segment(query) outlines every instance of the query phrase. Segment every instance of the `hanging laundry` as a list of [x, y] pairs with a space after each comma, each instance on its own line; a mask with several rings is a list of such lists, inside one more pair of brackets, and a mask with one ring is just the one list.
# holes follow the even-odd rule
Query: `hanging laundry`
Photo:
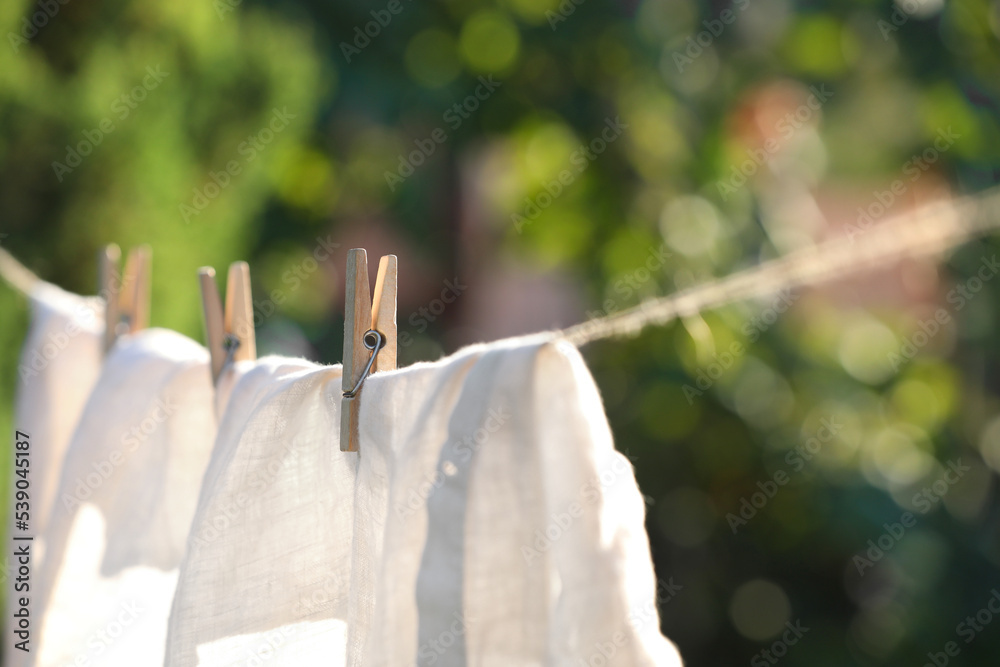
[[[23, 347], [18, 368], [17, 399], [14, 426], [29, 435], [27, 520], [19, 528], [13, 519], [26, 516], [15, 512], [15, 486], [11, 484], [8, 536], [37, 536], [30, 544], [17, 544], [29, 549], [32, 567], [36, 572], [44, 556], [44, 535], [64, 456], [73, 432], [100, 371], [103, 324], [103, 303], [98, 298], [77, 296], [48, 283], [37, 280], [31, 284], [28, 294], [31, 311], [31, 325]], [[6, 576], [6, 600], [11, 601], [24, 597], [25, 589], [17, 590], [17, 577]], [[14, 637], [12, 612], [5, 615], [4, 637]], [[8, 643], [4, 650], [18, 652]], [[12, 568], [15, 564], [8, 561], [5, 566]]]
[[415, 665], [680, 665], [675, 647], [660, 634], [656, 603], [656, 586], [644, 524], [644, 507], [629, 461], [615, 450], [595, 384], [575, 347], [542, 335], [471, 347], [440, 361], [371, 375], [359, 395], [359, 453], [340, 452], [341, 368], [265, 358], [239, 381], [221, 425], [181, 568], [170, 623], [165, 664], [169, 667], [249, 665], [338, 665], [391, 667]]
[[38, 281], [30, 292], [31, 326], [23, 347], [19, 364], [15, 426], [30, 435], [31, 525], [32, 532], [43, 532], [45, 527], [66, 449], [87, 400], [99, 374], [102, 360], [101, 337], [103, 330], [103, 302], [95, 297], [82, 297], [65, 291], [54, 285]]
[[13, 664], [52, 667], [81, 664], [109, 666], [159, 665], [162, 661], [168, 616], [180, 562], [217, 427], [207, 350], [182, 335], [159, 328], [120, 337], [110, 350], [69, 446], [44, 539], [49, 551], [35, 578], [40, 591], [31, 597], [36, 643], [30, 655], [15, 651]]
[[[354, 513], [353, 503], [357, 456], [338, 452], [341, 367], [322, 367], [305, 361], [264, 357], [236, 383], [220, 427], [191, 529], [172, 610], [165, 665], [248, 665], [267, 658], [268, 664], [343, 664], [346, 646]], [[282, 650], [282, 659], [272, 659], [275, 646]]]

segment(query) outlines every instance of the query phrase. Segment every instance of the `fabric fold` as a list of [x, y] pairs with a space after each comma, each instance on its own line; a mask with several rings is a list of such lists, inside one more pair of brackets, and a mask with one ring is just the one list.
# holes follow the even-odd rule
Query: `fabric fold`
[[99, 376], [102, 360], [103, 302], [95, 297], [83, 297], [65, 291], [54, 285], [39, 281], [30, 295], [31, 325], [23, 347], [18, 368], [19, 379], [16, 410], [16, 428], [30, 434], [31, 450], [32, 530], [41, 533], [45, 528], [66, 450], [91, 391]]
[[37, 573], [38, 591], [32, 598], [38, 645], [26, 663], [52, 667], [86, 662], [108, 666], [161, 663], [165, 642], [168, 613], [198, 494], [216, 432], [207, 350], [189, 339], [168, 330], [152, 329], [120, 337], [109, 352], [69, 445], [45, 535], [48, 553]]
[[271, 664], [309, 664], [307, 657], [343, 655], [347, 621], [346, 602], [355, 461], [338, 452], [340, 367], [322, 367], [300, 360], [265, 358], [236, 382], [216, 440], [192, 528], [171, 614], [165, 665], [247, 665], [279, 652], [283, 658]]
[[220, 429], [181, 569], [170, 621], [166, 665], [350, 665], [360, 667], [539, 665], [566, 667], [593, 664], [628, 666], [680, 665], [676, 649], [660, 632], [655, 600], [656, 586], [644, 524], [644, 505], [628, 459], [615, 450], [597, 389], [577, 349], [546, 334], [469, 347], [443, 360], [370, 376], [361, 394], [360, 453], [339, 452], [340, 369], [272, 358], [238, 380]]
[[[38, 572], [45, 556], [45, 534], [65, 455], [73, 433], [100, 372], [102, 358], [103, 302], [95, 297], [82, 297], [65, 291], [54, 285], [39, 280], [29, 295], [31, 314], [30, 328], [22, 348], [19, 364], [14, 428], [28, 434], [28, 501], [26, 513], [15, 514], [16, 489], [12, 483], [9, 498], [10, 511], [7, 527], [8, 543], [11, 552], [26, 545], [22, 542], [15, 546], [12, 537], [34, 536], [30, 546], [32, 571]], [[6, 576], [6, 597], [9, 613], [5, 614], [4, 637], [13, 638], [13, 615], [19, 606], [14, 602], [26, 596], [34, 598], [34, 590], [25, 590], [15, 576]], [[13, 647], [11, 642], [5, 648], [8, 665], [25, 665], [33, 656]], [[26, 516], [27, 528], [18, 529], [14, 518]], [[5, 563], [7, 573], [14, 571], [9, 551]]]

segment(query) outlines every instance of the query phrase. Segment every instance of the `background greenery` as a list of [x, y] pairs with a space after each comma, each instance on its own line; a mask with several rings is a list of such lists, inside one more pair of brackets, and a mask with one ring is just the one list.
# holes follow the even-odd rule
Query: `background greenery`
[[[887, 207], [894, 213], [949, 192], [981, 192], [1000, 177], [1000, 3], [976, 0], [914, 2], [746, 0], [736, 2], [556, 0], [438, 1], [418, 3], [73, 0], [32, 3], [11, 0], [0, 4], [0, 242], [44, 278], [81, 294], [95, 291], [96, 250], [105, 243], [153, 245], [153, 323], [202, 339], [196, 268], [247, 258], [253, 274], [260, 353], [300, 354], [331, 364], [341, 359], [343, 253], [352, 246], [400, 255], [401, 363], [439, 356], [467, 342], [566, 325], [856, 230], [858, 212], [902, 178], [906, 191]], [[918, 665], [953, 640], [963, 649], [955, 664], [982, 665], [1000, 654], [1000, 623], [985, 626], [967, 645], [955, 626], [981, 609], [1000, 582], [996, 472], [1000, 467], [996, 284], [989, 282], [960, 312], [945, 300], [949, 290], [973, 277], [998, 244], [981, 240], [957, 251], [941, 266], [915, 261], [800, 293], [773, 325], [756, 326], [772, 300], [730, 306], [619, 342], [594, 344], [584, 351], [604, 397], [618, 447], [632, 455], [649, 507], [648, 527], [659, 577], [684, 588], [662, 606], [663, 628], [691, 665], [757, 663], [790, 621], [810, 629], [780, 660], [785, 665]], [[10, 433], [17, 355], [27, 324], [26, 303], [6, 286], [0, 288], [0, 429]], [[861, 577], [853, 561], [908, 509], [919, 522]], [[780, 469], [790, 472], [790, 481], [734, 535], [727, 517]], [[972, 470], [924, 515], [912, 500], [957, 457]], [[910, 360], [893, 370], [890, 357], [942, 306], [955, 317]], [[823, 417], [845, 425], [801, 471], [790, 471], [786, 453], [813, 437]], [[628, 127], [581, 171], [573, 154], [616, 118]], [[107, 119], [115, 126], [69, 174], [52, 167]], [[438, 128], [446, 138], [401, 183], [387, 177]], [[912, 181], [906, 166], [948, 128], [959, 137]], [[141, 84], [149, 66], [169, 74], [124, 116], [115, 101]], [[742, 186], [720, 188], [770, 138], [779, 146]], [[266, 128], [276, 108], [295, 117], [251, 158], [243, 142]], [[491, 76], [501, 85], [462, 117], [445, 115]], [[319, 238], [340, 246], [328, 262], [309, 262]], [[208, 184], [232, 160], [241, 168], [218, 192]], [[373, 11], [391, 18], [360, 48]], [[700, 396], [684, 390], [721, 367], [718, 379]], [[462, 285], [453, 304], [437, 303], [447, 280]], [[834, 93], [816, 109], [809, 107], [811, 85]], [[564, 169], [573, 176], [554, 199], [545, 196]], [[798, 111], [800, 120], [790, 133], [780, 119]], [[724, 361], [733, 341], [748, 349]], [[649, 273], [647, 260], [670, 254]]]

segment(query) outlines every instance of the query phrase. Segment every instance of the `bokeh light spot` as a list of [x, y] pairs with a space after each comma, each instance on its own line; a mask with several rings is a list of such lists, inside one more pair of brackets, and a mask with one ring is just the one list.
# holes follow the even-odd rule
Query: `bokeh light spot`
[[989, 422], [982, 431], [979, 440], [979, 449], [982, 456], [987, 465], [995, 471], [1000, 472], [1000, 415]]
[[784, 624], [790, 620], [791, 607], [788, 598], [780, 586], [763, 579], [756, 579], [742, 585], [734, 594], [729, 607], [729, 615], [738, 632], [745, 637], [757, 641], [762, 641], [775, 636], [784, 628]]
[[705, 254], [713, 249], [723, 230], [718, 213], [714, 206], [703, 198], [696, 196], [682, 196], [669, 203], [664, 209], [660, 219], [660, 228], [668, 244], [673, 248], [686, 255], [692, 256]]
[[[760, 428], [772, 428], [784, 422], [791, 414], [795, 404], [795, 395], [787, 381], [765, 363], [754, 357], [748, 357], [740, 368], [733, 392], [733, 403], [738, 414], [748, 422]], [[720, 359], [719, 365], [724, 361]]]
[[847, 324], [840, 340], [838, 357], [843, 367], [852, 377], [869, 384], [878, 384], [892, 376], [895, 372], [890, 361], [890, 353], [898, 352], [899, 346], [896, 337], [888, 327], [872, 317], [861, 316], [851, 323]]
[[460, 47], [463, 58], [473, 71], [486, 73], [500, 73], [508, 69], [517, 59], [520, 48], [520, 36], [516, 25], [500, 12], [487, 10], [477, 13], [467, 20], [462, 28], [460, 38]]
[[857, 55], [858, 49], [856, 42], [850, 33], [845, 33], [845, 28], [834, 17], [826, 15], [814, 15], [800, 18], [794, 24], [788, 35], [785, 46], [788, 61], [804, 72], [820, 76], [834, 76], [844, 72]]
[[529, 136], [525, 145], [523, 155], [528, 176], [539, 184], [552, 179], [558, 179], [560, 172], [570, 167], [569, 159], [573, 149], [577, 142], [572, 132], [564, 124], [552, 122], [541, 125]]
[[451, 35], [440, 29], [432, 28], [420, 32], [411, 39], [405, 51], [404, 60], [407, 70], [415, 81], [429, 88], [439, 88], [453, 81], [462, 69], [457, 57], [455, 42]]

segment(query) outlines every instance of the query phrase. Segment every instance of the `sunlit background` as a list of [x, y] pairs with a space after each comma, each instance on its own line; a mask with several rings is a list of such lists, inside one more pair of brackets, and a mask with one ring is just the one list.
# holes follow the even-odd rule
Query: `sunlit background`
[[[860, 245], [880, 221], [939, 198], [983, 191], [1000, 180], [1000, 2], [984, 0], [733, 1], [474, 0], [337, 2], [6, 0], [0, 8], [0, 243], [45, 279], [80, 294], [95, 292], [97, 248], [110, 242], [153, 246], [152, 322], [203, 340], [196, 268], [245, 259], [251, 264], [259, 350], [337, 364], [342, 356], [344, 258], [349, 247], [399, 255], [400, 364], [436, 358], [465, 344], [573, 324], [830, 239], [847, 236]], [[997, 241], [984, 239], [935, 261], [909, 261], [830, 284], [701, 314], [626, 341], [595, 343], [584, 352], [602, 392], [618, 448], [632, 456], [648, 506], [647, 527], [663, 592], [663, 628], [691, 665], [921, 665], [953, 640], [961, 651], [953, 664], [984, 665], [1000, 656], [1000, 623], [982, 612], [1000, 585], [1000, 514], [996, 496], [1000, 454], [1000, 289]], [[1, 426], [10, 433], [18, 354], [29, 318], [23, 297], [0, 287]]]

